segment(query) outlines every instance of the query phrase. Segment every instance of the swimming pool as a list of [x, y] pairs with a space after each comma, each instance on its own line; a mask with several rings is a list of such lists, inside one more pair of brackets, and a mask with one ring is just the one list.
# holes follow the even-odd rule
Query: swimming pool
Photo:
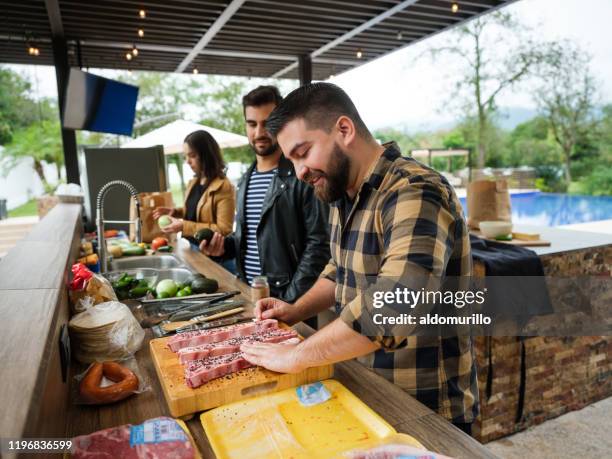
[[[603, 220], [612, 219], [612, 196], [590, 196], [535, 192], [511, 195], [512, 219], [514, 223], [530, 224], [542, 226], [554, 226]], [[466, 208], [466, 199], [460, 197], [462, 203]]]

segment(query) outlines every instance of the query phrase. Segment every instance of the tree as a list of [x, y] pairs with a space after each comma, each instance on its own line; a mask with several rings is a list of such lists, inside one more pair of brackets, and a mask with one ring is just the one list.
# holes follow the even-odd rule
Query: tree
[[51, 188], [43, 169], [43, 161], [49, 164], [55, 164], [57, 171], [57, 176], [58, 182], [61, 178], [61, 172], [63, 164], [63, 153], [59, 121], [44, 120], [40, 122], [33, 124], [16, 132], [11, 143], [7, 145], [3, 153], [3, 157], [5, 168], [7, 172], [25, 158], [31, 158], [33, 162], [33, 168], [47, 191]]
[[553, 166], [561, 163], [561, 156], [557, 145], [552, 137], [548, 121], [544, 116], [538, 116], [516, 126], [508, 136], [507, 147], [507, 152], [505, 156], [505, 165], [514, 167], [526, 165], [529, 166]]
[[536, 93], [536, 98], [540, 111], [547, 119], [554, 137], [562, 152], [564, 160], [565, 178], [568, 186], [572, 179], [571, 162], [579, 145], [590, 143], [589, 137], [597, 130], [597, 121], [594, 115], [595, 111], [596, 90], [594, 79], [589, 68], [590, 56], [578, 46], [570, 42], [565, 41], [555, 45], [547, 57], [540, 66], [541, 80]]
[[535, 42], [531, 37], [530, 31], [519, 23], [511, 14], [502, 11], [498, 11], [469, 21], [457, 28], [448, 41], [453, 44], [430, 49], [429, 53], [433, 58], [445, 54], [454, 56], [462, 62], [462, 66], [452, 99], [460, 99], [465, 118], [473, 118], [476, 122], [476, 151], [477, 167], [482, 168], [485, 164], [488, 152], [488, 138], [491, 132], [494, 116], [497, 110], [496, 99], [505, 90], [519, 83], [532, 73], [534, 66], [545, 54], [545, 47]]
[[57, 113], [53, 104], [49, 99], [43, 99], [35, 100], [30, 96], [31, 88], [31, 83], [16, 72], [8, 68], [0, 66], [0, 145], [4, 145], [10, 143], [14, 134], [18, 129], [26, 127], [39, 120], [49, 119], [53, 119], [57, 117]]

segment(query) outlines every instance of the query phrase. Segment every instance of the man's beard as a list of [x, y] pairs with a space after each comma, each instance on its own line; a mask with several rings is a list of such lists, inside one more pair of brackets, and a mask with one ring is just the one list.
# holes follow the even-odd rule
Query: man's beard
[[330, 156], [330, 160], [328, 166], [329, 172], [317, 171], [311, 171], [304, 177], [304, 181], [311, 182], [320, 177], [325, 178], [325, 184], [320, 186], [314, 186], [316, 198], [328, 203], [336, 201], [343, 197], [346, 191], [348, 185], [350, 170], [350, 160], [342, 151], [336, 143]]
[[[260, 152], [255, 146], [255, 142], [250, 144], [251, 147], [257, 156], [264, 157], [268, 156], [276, 152], [279, 148], [279, 147], [278, 143], [269, 138], [266, 140], [270, 140], [270, 146]], [[256, 139], [256, 141], [258, 140], [260, 139]]]

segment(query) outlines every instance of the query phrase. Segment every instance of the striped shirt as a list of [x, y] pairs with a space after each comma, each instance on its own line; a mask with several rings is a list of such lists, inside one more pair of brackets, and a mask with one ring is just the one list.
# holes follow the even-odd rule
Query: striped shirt
[[277, 172], [277, 169], [264, 172], [259, 172], [254, 168], [249, 179], [246, 195], [246, 201], [245, 208], [247, 243], [245, 256], [243, 265], [245, 269], [246, 278], [249, 285], [251, 284], [254, 277], [261, 275], [261, 267], [257, 239], [257, 230], [261, 217], [262, 208], [266, 194], [274, 176]]

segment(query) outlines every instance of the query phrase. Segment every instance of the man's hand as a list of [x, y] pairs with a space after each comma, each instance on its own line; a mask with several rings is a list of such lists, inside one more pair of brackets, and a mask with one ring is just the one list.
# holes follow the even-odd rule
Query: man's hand
[[215, 232], [212, 238], [209, 243], [206, 240], [202, 241], [199, 247], [200, 251], [209, 256], [219, 257], [224, 254], [224, 242], [225, 238], [219, 232]]
[[257, 301], [254, 309], [254, 313], [256, 320], [271, 319], [276, 319], [286, 323], [292, 325], [301, 320], [296, 313], [296, 307], [277, 298], [268, 297]]
[[161, 228], [161, 231], [166, 234], [175, 233], [179, 232], [183, 230], [183, 220], [170, 217], [171, 221], [172, 222], [168, 225]]
[[297, 351], [299, 344], [279, 343], [265, 343], [255, 342], [243, 344], [240, 349], [243, 353], [245, 359], [254, 365], [258, 365], [270, 370], [285, 373], [297, 373], [306, 369], [306, 365], [298, 358], [299, 353]]
[[153, 216], [156, 220], [163, 215], [167, 215], [171, 216], [174, 212], [174, 208], [168, 207], [157, 207], [153, 212]]

